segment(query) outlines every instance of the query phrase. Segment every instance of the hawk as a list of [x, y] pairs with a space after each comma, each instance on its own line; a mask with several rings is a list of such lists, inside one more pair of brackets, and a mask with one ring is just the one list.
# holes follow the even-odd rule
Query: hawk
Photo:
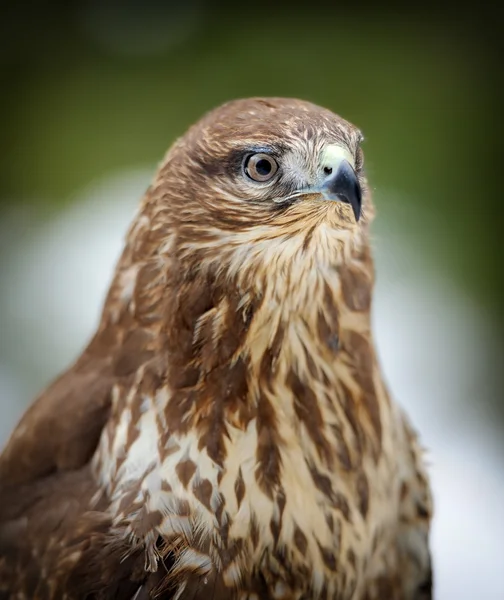
[[368, 229], [375, 213], [363, 169], [360, 130], [327, 109], [296, 99], [256, 98], [231, 101], [207, 114], [171, 147], [144, 197], [131, 226], [109, 290], [97, 330], [77, 361], [36, 399], [10, 437], [0, 459], [0, 597], [21, 599], [322, 600], [425, 600], [432, 597], [429, 539], [432, 505], [429, 483], [416, 433], [387, 391], [374, 346], [370, 316], [374, 276]]

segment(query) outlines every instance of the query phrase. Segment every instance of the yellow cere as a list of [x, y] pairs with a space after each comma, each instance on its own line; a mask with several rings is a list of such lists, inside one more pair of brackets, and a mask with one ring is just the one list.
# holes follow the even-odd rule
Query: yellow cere
[[339, 145], [333, 144], [327, 146], [322, 153], [321, 157], [322, 165], [337, 168], [342, 160], [347, 160], [353, 168], [355, 165], [354, 159], [351, 153], [345, 148]]

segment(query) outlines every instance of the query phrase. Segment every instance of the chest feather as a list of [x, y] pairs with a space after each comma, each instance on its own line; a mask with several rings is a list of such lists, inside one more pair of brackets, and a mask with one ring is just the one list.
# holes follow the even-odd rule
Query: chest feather
[[[383, 434], [389, 406], [375, 360], [369, 332], [369, 298], [357, 284], [370, 286], [358, 266], [349, 280], [317, 276], [303, 290], [310, 289], [312, 298], [292, 293], [292, 302], [286, 302], [282, 281], [263, 291], [262, 298], [246, 301], [239, 294], [217, 298], [202, 306], [187, 339], [186, 357], [175, 351], [175, 369], [153, 360], [143, 366], [129, 389], [115, 388], [112, 424], [104, 433], [94, 466], [108, 493], [117, 525], [126, 528], [128, 536], [146, 545], [149, 569], [155, 570], [161, 557], [157, 539], [162, 538], [167, 549], [179, 548], [173, 576], [188, 569], [204, 576], [217, 567], [229, 588], [261, 572], [274, 588], [281, 580], [277, 598], [288, 597], [287, 590], [308, 587], [318, 594], [324, 588], [335, 593], [353, 589], [361, 572], [377, 528], [370, 523], [387, 525], [395, 508], [386, 501], [391, 482], [387, 455], [391, 442]], [[341, 560], [351, 566], [343, 571], [339, 568]]]

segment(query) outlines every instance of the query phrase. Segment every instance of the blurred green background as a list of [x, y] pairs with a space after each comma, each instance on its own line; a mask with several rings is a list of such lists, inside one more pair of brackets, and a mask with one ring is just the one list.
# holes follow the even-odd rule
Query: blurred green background
[[[496, 183], [500, 174], [498, 125], [502, 115], [497, 73], [502, 69], [498, 50], [499, 20], [483, 8], [397, 7], [360, 2], [352, 6], [315, 2], [285, 7], [271, 3], [218, 4], [192, 0], [181, 3], [144, 1], [83, 0], [60, 3], [11, 4], [0, 20], [0, 445], [33, 394], [71, 361], [91, 332], [87, 316], [81, 329], [69, 330], [91, 306], [95, 318], [120, 240], [132, 208], [171, 142], [206, 111], [229, 99], [257, 95], [294, 96], [326, 106], [359, 126], [365, 134], [366, 167], [378, 209], [376, 247], [391, 246], [378, 257], [379, 300], [377, 325], [392, 388], [412, 412], [440, 469], [435, 478], [441, 525], [435, 542], [441, 566], [439, 599], [496, 600], [504, 596], [500, 574], [496, 573], [492, 540], [504, 539], [502, 510], [491, 511], [491, 501], [502, 500], [504, 487], [504, 406], [502, 358], [502, 198]], [[103, 251], [103, 271], [92, 293], [90, 270], [98, 272]], [[470, 571], [473, 548], [481, 561]], [[104, 251], [108, 226], [113, 249]], [[65, 326], [73, 342], [65, 347]], [[62, 295], [76, 288], [73, 300]], [[496, 465], [483, 475], [482, 465]]]
[[[235, 7], [204, 4], [188, 0], [177, 7], [171, 3], [93, 1], [51, 9], [41, 2], [26, 15], [24, 6], [12, 7], [2, 24], [2, 159], [0, 165], [0, 203], [21, 202], [55, 206], [69, 201], [76, 189], [113, 169], [159, 161], [170, 142], [205, 111], [229, 99], [252, 95], [286, 95], [308, 99], [332, 109], [362, 127], [366, 137], [365, 149], [371, 182], [378, 189], [408, 190], [410, 200], [435, 216], [436, 230], [418, 230], [414, 222], [406, 223], [428, 253], [435, 249], [439, 263], [501, 321], [500, 293], [503, 277], [500, 230], [501, 198], [490, 182], [495, 171], [497, 143], [495, 128], [501, 108], [496, 92], [496, 73], [501, 67], [489, 31], [478, 26], [475, 15], [445, 14], [434, 11], [400, 13], [381, 4], [379, 8], [360, 4], [352, 11], [311, 2], [285, 11], [263, 3]], [[393, 201], [388, 197], [378, 198], [381, 204]]]

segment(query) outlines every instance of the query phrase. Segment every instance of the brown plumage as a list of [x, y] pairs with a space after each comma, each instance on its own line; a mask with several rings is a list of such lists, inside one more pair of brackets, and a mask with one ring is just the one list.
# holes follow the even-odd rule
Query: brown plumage
[[367, 231], [374, 212], [363, 171], [360, 131], [329, 111], [303, 101], [271, 98], [233, 101], [208, 114], [172, 146], [144, 198], [130, 230], [105, 303], [99, 328], [79, 359], [34, 402], [12, 435], [0, 459], [0, 598], [141, 599], [425, 600], [432, 597], [428, 536], [432, 501], [417, 439], [403, 414], [388, 396], [374, 349], [370, 320], [374, 273]]

